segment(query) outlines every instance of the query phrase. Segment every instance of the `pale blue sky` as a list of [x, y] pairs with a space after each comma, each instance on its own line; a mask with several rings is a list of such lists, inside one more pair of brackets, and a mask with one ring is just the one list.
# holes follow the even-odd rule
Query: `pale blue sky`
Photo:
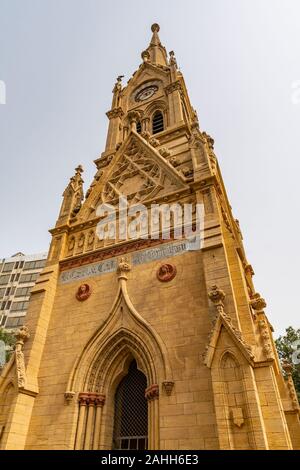
[[0, 79], [6, 82], [8, 103], [0, 105], [1, 211], [0, 257], [7, 257], [20, 250], [28, 254], [47, 250], [50, 238], [47, 230], [54, 226], [59, 211], [62, 193], [76, 165], [80, 163], [85, 167], [85, 183], [90, 182], [94, 173], [93, 160], [103, 152], [107, 127], [106, 111], [110, 109], [112, 95], [111, 91], [117, 75], [124, 74], [127, 81], [141, 61], [140, 54], [150, 40], [150, 26], [154, 21], [161, 25], [160, 37], [167, 50], [175, 50], [178, 63], [185, 77], [193, 106], [197, 109], [201, 128], [215, 137], [215, 147], [235, 216], [240, 220], [248, 258], [256, 273], [254, 280], [257, 289], [268, 301], [267, 313], [278, 334], [289, 324], [299, 327], [299, 205], [300, 195], [299, 172], [299, 151], [300, 103], [292, 103], [292, 84], [300, 79], [300, 0], [150, 0], [107, 1], [93, 0], [0, 0]]

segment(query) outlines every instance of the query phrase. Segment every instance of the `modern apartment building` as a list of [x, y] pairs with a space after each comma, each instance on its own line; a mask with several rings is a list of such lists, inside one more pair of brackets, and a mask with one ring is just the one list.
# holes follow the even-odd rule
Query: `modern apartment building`
[[19, 252], [11, 257], [0, 260], [0, 326], [9, 329], [19, 328], [24, 322], [27, 311], [30, 296], [30, 292], [46, 263], [47, 253], [36, 254], [27, 256]]

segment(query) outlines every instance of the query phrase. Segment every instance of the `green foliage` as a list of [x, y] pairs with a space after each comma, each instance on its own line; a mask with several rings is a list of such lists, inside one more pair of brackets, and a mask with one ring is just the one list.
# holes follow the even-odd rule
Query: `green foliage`
[[8, 361], [14, 349], [16, 339], [13, 333], [11, 333], [2, 328], [0, 328], [0, 340], [4, 341], [5, 344], [9, 346], [10, 346], [10, 350], [6, 351], [6, 361]]
[[295, 364], [292, 358], [292, 356], [296, 349], [299, 350], [297, 354], [298, 359], [300, 359], [300, 349], [298, 345], [298, 348], [294, 345], [295, 342], [300, 340], [300, 329], [295, 330], [292, 326], [286, 328], [285, 336], [280, 336], [275, 342], [279, 357], [281, 361], [285, 360], [292, 365], [292, 378], [293, 378], [299, 401], [300, 401], [300, 364]]

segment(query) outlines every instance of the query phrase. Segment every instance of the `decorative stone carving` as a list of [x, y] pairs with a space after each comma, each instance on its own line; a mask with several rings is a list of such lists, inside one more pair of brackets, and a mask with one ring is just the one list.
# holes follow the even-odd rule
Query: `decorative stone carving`
[[243, 426], [244, 422], [243, 409], [239, 407], [236, 407], [231, 409], [232, 419], [234, 424], [239, 428]]
[[130, 265], [126, 259], [127, 258], [122, 257], [120, 260], [118, 267], [118, 273], [127, 272], [129, 272], [131, 270], [131, 266]]
[[177, 65], [177, 60], [176, 60], [174, 51], [170, 51], [169, 53], [170, 57], [169, 64], [170, 62], [170, 66], [174, 66], [177, 70], [178, 66]]
[[75, 237], [73, 237], [75, 236], [71, 237], [68, 243], [68, 251], [73, 251], [73, 250], [75, 246]]
[[262, 319], [258, 321], [258, 322], [260, 333], [260, 334], [262, 341], [263, 351], [265, 355], [268, 360], [273, 360], [274, 356], [273, 349], [271, 344], [269, 332], [267, 323], [265, 319]]
[[218, 313], [223, 313], [224, 306], [224, 302], [223, 304], [226, 295], [223, 290], [219, 289], [217, 285], [213, 285], [211, 288], [211, 290], [208, 294], [209, 299], [213, 302], [217, 309]]
[[170, 150], [164, 147], [163, 146], [160, 150], [159, 148], [159, 153], [160, 153], [162, 157], [166, 158], [170, 156], [171, 154]]
[[246, 264], [244, 268], [246, 274], [249, 274], [251, 277], [255, 275], [253, 274], [255, 274], [251, 264]]
[[185, 167], [181, 169], [181, 170], [183, 174], [186, 178], [190, 178], [192, 177], [194, 172], [192, 168]]
[[172, 165], [172, 166], [176, 168], [176, 167], [180, 165], [180, 162], [176, 156], [172, 156], [174, 157], [171, 157], [169, 161]]
[[142, 52], [141, 55], [142, 58], [144, 63], [149, 61], [150, 59], [150, 53], [146, 50]]
[[181, 91], [182, 89], [182, 88], [181, 84], [179, 80], [178, 80], [174, 82], [165, 87], [165, 92], [167, 96], [175, 91]]
[[137, 138], [132, 138], [124, 150], [122, 156], [114, 167], [114, 169], [103, 189], [102, 196], [103, 202], [113, 205], [118, 204], [120, 194], [127, 197], [127, 202], [131, 205], [156, 197], [162, 193], [174, 192], [174, 190], [185, 187], [184, 184], [177, 174], [163, 164], [151, 149]]
[[166, 264], [161, 265], [157, 271], [157, 279], [162, 282], [168, 282], [172, 280], [176, 276], [177, 270], [175, 266], [174, 265], [165, 263]]
[[150, 137], [149, 143], [151, 146], [155, 148], [159, 146], [160, 144], [159, 140], [153, 137], [151, 139]]
[[255, 293], [253, 296], [252, 301], [251, 299], [250, 303], [253, 309], [257, 312], [261, 312], [267, 305], [265, 301], [260, 295], [259, 293]]
[[287, 360], [283, 360], [282, 363], [282, 367], [285, 373], [286, 383], [287, 381], [287, 386], [292, 404], [293, 409], [296, 411], [300, 411], [300, 409], [298, 399], [293, 380], [292, 375], [293, 366]]
[[81, 248], [83, 248], [85, 240], [85, 236], [84, 233], [81, 233], [79, 237], [78, 243], [78, 247]]
[[95, 233], [92, 231], [91, 231], [88, 236], [87, 241], [88, 248], [89, 246], [90, 248], [93, 244], [95, 239]]
[[64, 397], [66, 402], [69, 404], [71, 403], [75, 395], [75, 392], [72, 391], [68, 391], [64, 393]]
[[30, 335], [28, 328], [26, 326], [22, 326], [15, 334], [16, 339], [15, 356], [16, 365], [17, 379], [18, 387], [22, 389], [26, 387], [26, 371], [23, 351], [22, 350], [24, 343], [29, 339]]
[[109, 119], [120, 118], [122, 118], [124, 116], [124, 112], [121, 107], [120, 107], [113, 109], [107, 112], [106, 114]]
[[145, 390], [145, 398], [149, 401], [154, 400], [159, 398], [159, 386], [156, 384], [154, 384], [150, 386]]
[[103, 168], [109, 165], [111, 162], [113, 158], [113, 155], [109, 155], [109, 156], [104, 157], [97, 161], [97, 166], [98, 170]]
[[104, 394], [102, 394], [94, 392], [80, 392], [78, 398], [79, 405], [86, 406], [99, 406], [103, 407], [105, 403], [106, 397]]
[[76, 295], [76, 299], [79, 301], [83, 301], [87, 300], [90, 296], [92, 291], [90, 286], [87, 284], [82, 284], [78, 289]]
[[172, 381], [164, 381], [163, 383], [163, 387], [166, 393], [166, 395], [170, 396], [172, 393], [174, 386], [174, 382]]

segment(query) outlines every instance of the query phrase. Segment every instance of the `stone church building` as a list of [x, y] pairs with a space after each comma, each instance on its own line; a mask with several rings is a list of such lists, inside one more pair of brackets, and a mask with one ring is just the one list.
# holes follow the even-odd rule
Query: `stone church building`
[[[201, 129], [196, 112], [191, 105], [183, 76], [178, 68], [174, 52], [167, 53], [159, 38], [159, 25], [153, 24], [151, 43], [142, 54], [142, 63], [124, 87], [119, 76], [113, 90], [112, 108], [107, 113], [109, 124], [105, 150], [95, 162], [97, 171], [87, 193], [83, 192], [82, 166], [78, 166], [63, 194], [63, 201], [56, 225], [51, 231], [52, 240], [46, 265], [32, 291], [26, 323], [18, 332], [15, 353], [2, 371], [0, 382], [0, 449], [300, 449], [299, 406], [288, 363], [283, 374], [274, 345], [271, 326], [264, 311], [266, 302], [255, 290], [252, 279], [254, 272], [246, 257], [239, 224], [233, 215], [215, 153], [213, 139]], [[196, 225], [198, 206], [203, 208], [200, 249], [192, 249], [188, 238], [177, 239], [175, 235], [176, 222], [174, 214], [170, 213], [170, 237], [164, 237], [160, 217], [151, 219], [156, 236], [127, 237], [126, 222], [137, 222], [129, 211], [124, 217], [119, 205], [120, 196], [126, 197], [130, 209], [142, 204], [146, 209], [146, 217], [137, 219], [139, 228], [148, 222], [147, 215], [151, 205], [192, 206], [192, 229]], [[98, 209], [103, 204], [116, 209], [115, 224], [107, 223], [104, 237], [99, 237], [99, 225], [103, 218]]]

